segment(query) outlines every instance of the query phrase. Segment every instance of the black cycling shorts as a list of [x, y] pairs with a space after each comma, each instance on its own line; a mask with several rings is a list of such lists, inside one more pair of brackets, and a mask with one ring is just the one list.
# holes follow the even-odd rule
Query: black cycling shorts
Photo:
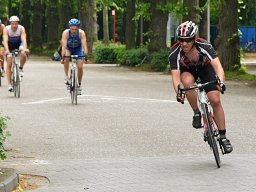
[[[201, 83], [205, 83], [210, 81], [214, 81], [216, 78], [216, 74], [211, 64], [207, 64], [205, 65], [195, 65], [187, 67], [183, 67], [180, 69], [181, 73], [186, 72], [188, 72], [191, 73], [194, 77], [196, 81], [199, 77], [201, 79]], [[210, 92], [208, 91], [218, 90], [217, 85], [213, 84], [211, 84], [205, 87], [205, 89], [206, 93]]]

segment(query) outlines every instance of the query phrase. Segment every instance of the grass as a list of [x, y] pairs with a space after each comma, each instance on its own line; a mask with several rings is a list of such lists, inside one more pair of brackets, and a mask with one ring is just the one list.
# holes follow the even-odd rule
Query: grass
[[244, 66], [243, 66], [237, 71], [225, 71], [225, 79], [228, 80], [233, 80], [248, 81], [256, 81], [256, 75], [250, 74], [248, 72], [247, 68]]

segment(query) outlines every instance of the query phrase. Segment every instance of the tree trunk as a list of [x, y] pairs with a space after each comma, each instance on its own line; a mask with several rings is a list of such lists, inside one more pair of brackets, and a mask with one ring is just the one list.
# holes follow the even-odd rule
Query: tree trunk
[[217, 43], [217, 48], [219, 57], [224, 68], [225, 69], [235, 69], [240, 68], [240, 47], [239, 43], [238, 24], [238, 1], [236, 0], [221, 0], [220, 11], [219, 19], [218, 30], [219, 33]]
[[55, 10], [58, 10], [58, 0], [52, 0], [48, 2], [47, 9], [47, 42], [48, 48], [56, 48], [59, 46], [60, 42], [60, 38], [58, 29], [59, 25], [59, 18], [58, 11]]
[[201, 18], [199, 26], [199, 33], [200, 37], [202, 37], [206, 39], [207, 39], [207, 0], [200, 0], [200, 1], [199, 5], [201, 9], [204, 8], [201, 13], [201, 15], [200, 13]]
[[149, 53], [158, 51], [162, 49], [166, 49], [167, 45], [166, 44], [167, 24], [168, 18], [168, 14], [163, 12], [160, 10], [158, 8], [159, 5], [165, 5], [166, 1], [167, 0], [150, 0], [151, 4], [150, 9], [150, 11], [152, 14], [151, 20], [149, 26], [149, 36], [150, 42], [149, 40], [148, 51], [151, 52]]
[[200, 18], [199, 5], [199, 0], [183, 0], [183, 5], [188, 8], [188, 15], [183, 16], [182, 20], [185, 21], [192, 21], [196, 23], [197, 24], [201, 23], [200, 22], [201, 16]]
[[43, 5], [41, 0], [36, 0], [34, 3], [34, 9], [32, 31], [31, 37], [32, 35], [32, 40], [31, 47], [34, 49], [41, 49], [42, 47], [43, 40], [42, 27], [43, 25], [42, 20], [43, 22], [44, 5]]
[[21, 19], [20, 17], [21, 22], [20, 22], [25, 28], [27, 36], [27, 43], [30, 44], [30, 36], [32, 28], [31, 29], [31, 24], [30, 20], [31, 22], [32, 13], [28, 11], [23, 11], [26, 10], [31, 10], [31, 6], [30, 1], [23, 0], [21, 4], [22, 8], [21, 10], [24, 10], [22, 11], [23, 13]]
[[93, 47], [93, 42], [97, 40], [97, 27], [96, 8], [96, 2], [93, 0], [92, 0], [85, 2], [86, 1], [81, 1], [79, 15], [80, 13], [81, 29], [85, 30], [87, 41], [89, 53], [92, 53]]
[[136, 44], [135, 43], [135, 20], [134, 22], [133, 18], [135, 15], [135, 0], [128, 0], [127, 4], [126, 15], [126, 27], [125, 38], [126, 48], [129, 49], [135, 48]]
[[110, 40], [109, 39], [109, 28], [108, 23], [109, 25], [108, 18], [108, 8], [105, 1], [107, 0], [104, 0], [103, 3], [103, 43], [105, 44], [109, 44]]
[[72, 9], [73, 11], [72, 3], [70, 3], [70, 0], [62, 0], [61, 3], [59, 10], [59, 17], [60, 21], [59, 28], [60, 33], [62, 33], [64, 29], [68, 28], [68, 23], [71, 18], [73, 18], [73, 14]]

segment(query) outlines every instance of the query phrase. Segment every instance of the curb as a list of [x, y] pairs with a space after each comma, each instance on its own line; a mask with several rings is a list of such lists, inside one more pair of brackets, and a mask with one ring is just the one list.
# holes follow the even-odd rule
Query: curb
[[17, 173], [14, 169], [8, 168], [0, 168], [0, 192], [10, 192], [14, 190], [18, 187], [19, 183], [19, 178]]
[[256, 62], [252, 62], [246, 61], [248, 62], [243, 61], [242, 60], [241, 65], [248, 66], [255, 66], [256, 68]]

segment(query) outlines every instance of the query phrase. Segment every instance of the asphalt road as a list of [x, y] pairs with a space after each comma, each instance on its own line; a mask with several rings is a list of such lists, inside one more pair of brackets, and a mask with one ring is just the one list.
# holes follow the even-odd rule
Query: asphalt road
[[176, 103], [170, 75], [161, 73], [141, 72], [113, 65], [84, 64], [84, 77], [82, 87], [83, 95], [78, 98], [78, 105], [71, 105], [70, 96], [64, 84], [63, 66], [57, 62], [53, 62], [46, 58], [31, 57], [24, 69], [24, 79], [21, 86], [21, 98], [17, 99], [7, 91], [6, 78], [0, 88], [0, 114], [9, 117], [8, 128], [12, 135], [6, 143], [8, 158], [2, 162], [2, 166], [15, 168], [20, 173], [33, 174], [47, 177], [50, 182], [47, 186], [41, 186], [37, 191], [51, 192], [56, 191], [97, 191], [147, 192], [192, 191], [255, 191], [256, 170], [255, 166], [256, 154], [256, 117], [256, 87], [243, 82], [227, 82], [227, 92], [221, 96], [226, 115], [228, 135], [235, 149], [232, 154], [221, 156], [222, 162], [221, 168], [217, 170], [212, 154], [202, 137], [202, 131], [193, 129], [191, 125], [192, 112], [187, 102], [183, 105]]

